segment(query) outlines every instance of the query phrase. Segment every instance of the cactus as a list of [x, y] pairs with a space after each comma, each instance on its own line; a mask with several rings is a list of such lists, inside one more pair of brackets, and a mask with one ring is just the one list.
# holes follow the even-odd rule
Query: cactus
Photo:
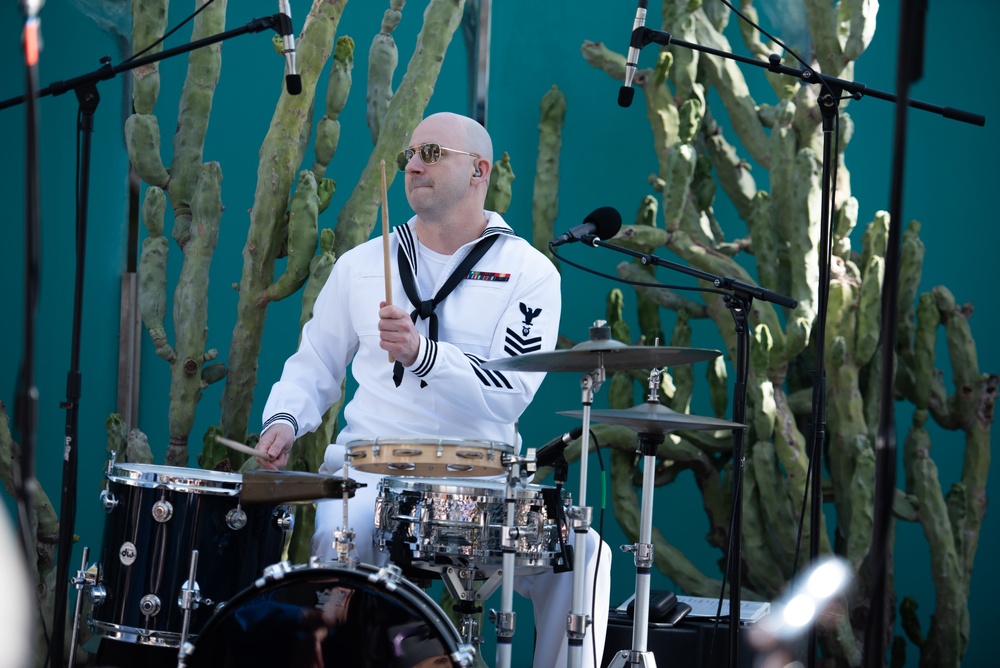
[[[748, 402], [749, 441], [744, 490], [744, 598], [775, 596], [804, 563], [794, 563], [796, 535], [801, 511], [808, 458], [801, 426], [809, 415], [811, 339], [818, 321], [821, 141], [815, 90], [768, 76], [778, 101], [764, 106], [753, 98], [737, 64], [671, 46], [662, 52], [654, 69], [636, 73], [635, 83], [643, 89], [660, 169], [649, 181], [660, 199], [661, 226], [649, 225], [651, 205], [644, 200], [634, 225], [622, 229], [623, 244], [649, 253], [663, 246], [698, 269], [753, 282], [733, 256], [746, 249], [754, 254], [761, 285], [794, 296], [801, 305], [781, 323], [771, 304], [754, 302]], [[984, 509], [990, 433], [999, 377], [980, 373], [969, 322], [972, 307], [960, 307], [944, 287], [917, 295], [924, 252], [917, 222], [912, 222], [902, 237], [896, 391], [917, 408], [904, 448], [905, 492], [897, 492], [897, 519], [920, 522], [927, 538], [937, 596], [929, 630], [922, 632], [911, 601], [901, 607], [907, 637], [920, 648], [922, 666], [958, 666], [968, 640], [968, 592]], [[849, 115], [840, 109], [839, 182], [832, 223], [833, 257], [826, 327], [827, 419], [826, 465], [838, 523], [832, 543], [821, 525], [821, 552], [842, 554], [860, 575], [867, 570], [874, 498], [875, 434], [878, 419], [879, 335], [888, 215], [880, 212], [867, 226], [859, 251], [851, 247], [850, 233], [857, 223], [858, 202], [851, 196], [844, 152], [853, 130]], [[709, 542], [723, 549], [728, 541], [729, 492], [720, 481], [732, 473], [725, 440], [700, 432], [669, 436], [659, 452], [658, 484], [670, 483], [684, 467], [695, 471], [709, 525]], [[818, 68], [831, 76], [847, 76], [871, 39], [876, 22], [873, 7], [804, 0]], [[657, 308], [678, 312], [672, 345], [688, 345], [687, 320], [692, 317], [711, 317], [732, 356], [736, 348], [732, 320], [720, 298], [707, 294], [704, 304], [689, 302], [668, 290], [635, 289], [643, 343], [661, 335]], [[859, 585], [846, 597], [847, 610], [835, 627], [821, 631], [819, 641], [829, 665], [859, 666], [870, 582], [859, 576]], [[664, 22], [677, 37], [731, 52], [722, 30], [729, 11], [696, 3], [664, 3]], [[629, 538], [637, 537], [638, 516], [631, 440], [599, 426], [595, 431], [610, 443], [616, 515]], [[962, 478], [948, 491], [941, 489], [925, 423], [929, 420], [967, 435]], [[657, 566], [689, 594], [717, 596], [719, 587], [658, 536], [654, 537]], [[727, 240], [712, 210], [718, 185], [750, 229], [750, 240]], [[614, 78], [623, 79], [622, 56], [587, 41], [580, 50], [589, 64]], [[955, 391], [950, 396], [934, 363], [938, 327], [944, 327]], [[689, 369], [673, 369], [674, 392], [667, 399], [675, 410], [686, 410], [694, 380]], [[739, 141], [732, 144], [704, 104], [710, 88], [720, 96]], [[609, 390], [612, 407], [631, 406], [634, 376], [615, 373]], [[708, 386], [716, 415], [726, 408], [724, 367], [709, 365]], [[744, 153], [769, 172], [770, 192], [758, 191]], [[617, 270], [623, 278], [651, 281], [648, 269], [624, 261]], [[742, 31], [749, 50], [763, 60], [768, 52], [751, 30]], [[619, 319], [623, 298], [617, 294], [608, 320]], [[894, 642], [894, 661], [902, 655], [902, 638]]]
[[494, 211], [502, 215], [506, 212], [510, 204], [512, 196], [512, 186], [515, 176], [511, 166], [509, 153], [504, 152], [500, 159], [496, 161], [490, 174], [490, 181], [484, 206], [485, 210]]
[[401, 12], [406, 0], [391, 0], [390, 7], [384, 14], [381, 24], [381, 30], [373, 39], [369, 53], [368, 88], [366, 117], [373, 144], [377, 143], [380, 128], [393, 95], [392, 88], [392, 80], [398, 61], [398, 50], [391, 34], [395, 29], [401, 19]]
[[562, 144], [562, 130], [566, 109], [566, 98], [556, 86], [552, 87], [543, 97], [541, 103], [541, 119], [539, 125], [539, 145], [532, 203], [533, 244], [551, 259], [555, 260], [547, 246], [547, 241], [553, 238], [554, 224], [558, 211], [559, 152]]

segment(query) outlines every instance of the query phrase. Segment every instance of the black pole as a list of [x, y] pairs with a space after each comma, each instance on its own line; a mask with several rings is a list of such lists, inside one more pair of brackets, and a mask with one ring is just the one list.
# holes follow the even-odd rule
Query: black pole
[[[77, 158], [76, 211], [76, 259], [72, 327], [70, 368], [67, 374], [66, 399], [60, 406], [66, 410], [65, 434], [58, 548], [55, 582], [55, 601], [68, 603], [68, 586], [69, 556], [72, 550], [75, 526], [78, 468], [79, 403], [81, 398], [82, 376], [80, 369], [86, 238], [88, 213], [91, 143], [94, 125], [94, 117], [100, 98], [95, 83], [79, 86], [76, 91], [79, 103], [78, 124], [79, 152]], [[61, 614], [54, 613], [50, 643], [50, 665], [54, 668], [62, 666], [64, 662], [65, 608]]]
[[872, 544], [870, 554], [870, 607], [865, 631], [864, 664], [867, 668], [879, 668], [885, 664], [888, 617], [886, 607], [888, 581], [889, 537], [892, 520], [892, 506], [896, 485], [895, 358], [898, 323], [898, 296], [901, 234], [903, 219], [902, 207], [908, 115], [907, 104], [910, 84], [921, 77], [926, 0], [916, 0], [901, 5], [896, 84], [901, 103], [896, 107], [892, 174], [890, 188], [890, 218], [886, 244], [885, 269], [882, 296], [880, 343], [881, 369], [879, 420], [876, 436], [876, 473], [874, 501]]

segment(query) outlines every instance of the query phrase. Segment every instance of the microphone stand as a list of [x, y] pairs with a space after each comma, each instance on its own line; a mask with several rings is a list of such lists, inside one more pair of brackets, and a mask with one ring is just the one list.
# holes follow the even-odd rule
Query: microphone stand
[[[733, 317], [737, 336], [736, 351], [736, 379], [734, 387], [732, 422], [746, 424], [746, 412], [750, 343], [748, 314], [755, 298], [792, 309], [797, 308], [797, 301], [793, 298], [742, 282], [731, 277], [717, 275], [603, 241], [589, 234], [584, 240], [592, 245], [608, 248], [638, 258], [644, 266], [654, 265], [671, 269], [711, 283], [716, 288], [733, 291], [723, 297]], [[733, 505], [729, 552], [727, 559], [730, 582], [729, 617], [730, 666], [734, 668], [739, 665], [739, 630], [741, 598], [742, 524], [742, 497], [743, 489], [745, 428], [734, 429], [733, 446], [733, 470], [732, 489]], [[633, 664], [640, 662], [641, 657], [633, 657]]]
[[[729, 59], [799, 79], [805, 83], [823, 85], [827, 93], [818, 98], [823, 121], [823, 155], [820, 257], [817, 320], [814, 326], [816, 353], [809, 438], [812, 473], [810, 485], [810, 561], [818, 559], [821, 500], [821, 457], [826, 424], [825, 329], [828, 307], [830, 264], [832, 252], [830, 209], [832, 188], [831, 165], [833, 127], [841, 97], [846, 91], [855, 101], [867, 96], [938, 114], [947, 118], [979, 126], [985, 126], [985, 116], [953, 108], [934, 105], [909, 98], [907, 90], [902, 97], [870, 88], [863, 84], [825, 75], [808, 68], [800, 70], [783, 65], [778, 54], [770, 54], [767, 62], [676, 39], [669, 32], [650, 29], [644, 26], [633, 29], [630, 45], [640, 49], [651, 42], [663, 46], [674, 45]], [[895, 277], [898, 273], [899, 253], [891, 249], [886, 256], [885, 274], [887, 278], [883, 291], [883, 315], [889, 314], [888, 323], [883, 316], [881, 342], [883, 349], [882, 386], [876, 479], [880, 495], [876, 502], [882, 508], [889, 506], [895, 490], [886, 484], [895, 478], [886, 474], [883, 467], [894, 467], [894, 439], [885, 433], [892, 428], [892, 396], [885, 387], [893, 383], [896, 311], [888, 312], [887, 302], [894, 304], [897, 295], [887, 295], [897, 284]], [[884, 534], [874, 536], [880, 563], [872, 563], [876, 572], [872, 582], [885, 583], [885, 548], [887, 520], [877, 518], [876, 528]], [[730, 667], [738, 666], [738, 646], [734, 628], [738, 615], [731, 602], [731, 628]], [[816, 657], [816, 634], [814, 626], [810, 631], [808, 666], [814, 666]], [[897, 209], [890, 224], [889, 243], [898, 245], [898, 233], [892, 231], [899, 223]], [[882, 610], [874, 610], [884, 627]], [[868, 638], [877, 635], [868, 629]], [[731, 564], [735, 574], [739, 564]], [[742, 440], [742, 430], [736, 440]], [[593, 245], [607, 245], [598, 241]]]
[[[66, 410], [66, 419], [53, 618], [49, 654], [51, 667], [57, 668], [63, 664], [66, 607], [68, 603], [69, 575], [69, 561], [75, 525], [78, 460], [78, 411], [81, 394], [82, 379], [80, 368], [83, 287], [93, 118], [100, 100], [96, 84], [119, 74], [237, 36], [272, 29], [278, 31], [287, 17], [281, 13], [253, 19], [243, 26], [160, 52], [112, 66], [107, 55], [100, 59], [102, 66], [96, 70], [69, 80], [55, 82], [33, 95], [20, 96], [0, 102], [0, 110], [28, 101], [28, 108], [32, 109], [36, 98], [64, 93], [73, 89], [79, 102], [76, 219], [76, 262], [70, 368], [67, 375], [67, 398], [60, 406]], [[37, 389], [28, 386], [31, 402], [25, 401], [21, 412], [29, 432], [37, 422]], [[25, 474], [33, 471], [28, 459], [34, 452], [32, 435], [28, 433], [22, 460]], [[26, 360], [21, 382], [33, 382], [32, 364]], [[28, 330], [25, 345], [29, 355], [33, 355], [33, 332]], [[37, 215], [37, 208], [29, 196], [28, 215]], [[33, 291], [25, 303], [33, 316]], [[35, 272], [35, 262], [28, 262], [28, 272]], [[29, 229], [29, 252], [32, 248], [33, 235]], [[29, 189], [33, 174], [29, 171]], [[70, 648], [72, 661], [75, 648]], [[32, 161], [32, 150], [27, 158]]]

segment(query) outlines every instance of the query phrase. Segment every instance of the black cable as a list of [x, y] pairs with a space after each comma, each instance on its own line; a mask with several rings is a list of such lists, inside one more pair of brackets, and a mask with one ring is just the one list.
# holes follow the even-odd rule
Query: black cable
[[214, 3], [214, 0], [208, 0], [204, 4], [173, 28], [166, 32], [162, 37], [151, 44], [141, 51], [132, 55], [121, 64], [130, 62], [140, 57], [155, 47], [161, 44], [174, 33], [189, 22], [201, 12]]
[[651, 283], [630, 280], [616, 276], [603, 273], [573, 262], [558, 254], [550, 245], [549, 249], [556, 258], [571, 266], [600, 277], [609, 279], [618, 282], [636, 286], [660, 289], [669, 289], [718, 294], [725, 296], [731, 293], [721, 289]]

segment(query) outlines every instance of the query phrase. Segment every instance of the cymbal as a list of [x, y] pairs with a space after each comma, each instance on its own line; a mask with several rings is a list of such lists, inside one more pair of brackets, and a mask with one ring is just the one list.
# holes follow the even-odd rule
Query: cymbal
[[[706, 417], [677, 412], [659, 403], [646, 402], [628, 409], [607, 409], [591, 410], [590, 417], [593, 422], [627, 426], [641, 433], [651, 433], [664, 434], [676, 431], [730, 429], [739, 428], [746, 426], [739, 423], [712, 417]], [[558, 412], [557, 414], [582, 419], [583, 410]]]
[[722, 354], [718, 350], [679, 347], [632, 346], [613, 340], [588, 340], [570, 349], [530, 353], [520, 356], [488, 360], [480, 365], [486, 369], [525, 371], [572, 371], [589, 372], [601, 367], [610, 372], [645, 368], [674, 366], [712, 359]]

